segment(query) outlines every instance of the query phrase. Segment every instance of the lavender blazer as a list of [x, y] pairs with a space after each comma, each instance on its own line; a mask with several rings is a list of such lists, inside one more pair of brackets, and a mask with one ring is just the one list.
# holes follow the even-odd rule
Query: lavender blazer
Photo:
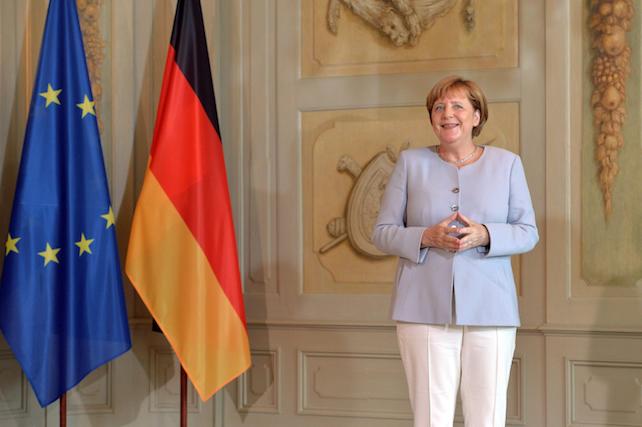
[[[520, 326], [519, 313], [510, 256], [530, 251], [539, 239], [531, 200], [522, 164], [519, 156], [500, 148], [485, 145], [483, 154], [476, 162], [459, 169], [441, 159], [432, 147], [407, 150], [402, 152], [387, 184], [373, 236], [373, 242], [381, 251], [399, 257], [392, 303], [392, 316], [394, 320], [430, 324], [449, 324], [454, 320], [458, 325]], [[421, 237], [425, 228], [440, 222], [457, 210], [472, 220], [486, 226], [490, 236], [490, 246], [486, 248], [479, 247], [456, 253], [434, 248], [421, 248]]]

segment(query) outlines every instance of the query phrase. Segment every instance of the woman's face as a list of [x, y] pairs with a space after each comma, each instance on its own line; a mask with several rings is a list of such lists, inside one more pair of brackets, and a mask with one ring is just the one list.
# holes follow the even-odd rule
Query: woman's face
[[431, 115], [432, 126], [435, 134], [441, 143], [449, 144], [464, 141], [462, 142], [472, 141], [472, 129], [479, 124], [480, 118], [480, 112], [474, 109], [466, 94], [460, 90], [448, 92], [442, 97], [436, 100], [432, 108]]

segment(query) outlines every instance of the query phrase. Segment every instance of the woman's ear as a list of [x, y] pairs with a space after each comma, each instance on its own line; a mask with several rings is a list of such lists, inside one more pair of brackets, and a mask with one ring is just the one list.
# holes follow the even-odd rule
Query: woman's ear
[[474, 112], [474, 125], [475, 127], [479, 125], [481, 117], [481, 114], [479, 110], [477, 108]]

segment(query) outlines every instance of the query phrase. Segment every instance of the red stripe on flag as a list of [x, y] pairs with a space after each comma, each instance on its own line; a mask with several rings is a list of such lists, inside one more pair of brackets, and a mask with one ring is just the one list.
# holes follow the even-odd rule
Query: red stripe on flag
[[245, 325], [245, 315], [242, 297], [235, 239], [223, 152], [221, 141], [193, 89], [174, 60], [176, 51], [170, 45], [165, 71], [153, 143], [150, 153], [151, 161], [149, 167], [202, 248], [225, 293]]
[[132, 231], [128, 249], [126, 269], [128, 276], [165, 335], [202, 399], [207, 400], [214, 393], [249, 367], [251, 362], [246, 328], [217, 279], [200, 245], [152, 172], [148, 170], [146, 174], [132, 223]]

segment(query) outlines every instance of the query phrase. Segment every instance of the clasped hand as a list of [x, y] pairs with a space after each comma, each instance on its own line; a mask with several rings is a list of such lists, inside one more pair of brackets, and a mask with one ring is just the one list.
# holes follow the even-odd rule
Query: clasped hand
[[[443, 249], [452, 252], [459, 252], [479, 246], [485, 246], [489, 244], [490, 239], [488, 231], [484, 225], [475, 222], [465, 216], [458, 211], [439, 223], [425, 229], [422, 235], [421, 243], [422, 247], [431, 247]], [[458, 221], [465, 226], [459, 227], [450, 224], [454, 221]]]

